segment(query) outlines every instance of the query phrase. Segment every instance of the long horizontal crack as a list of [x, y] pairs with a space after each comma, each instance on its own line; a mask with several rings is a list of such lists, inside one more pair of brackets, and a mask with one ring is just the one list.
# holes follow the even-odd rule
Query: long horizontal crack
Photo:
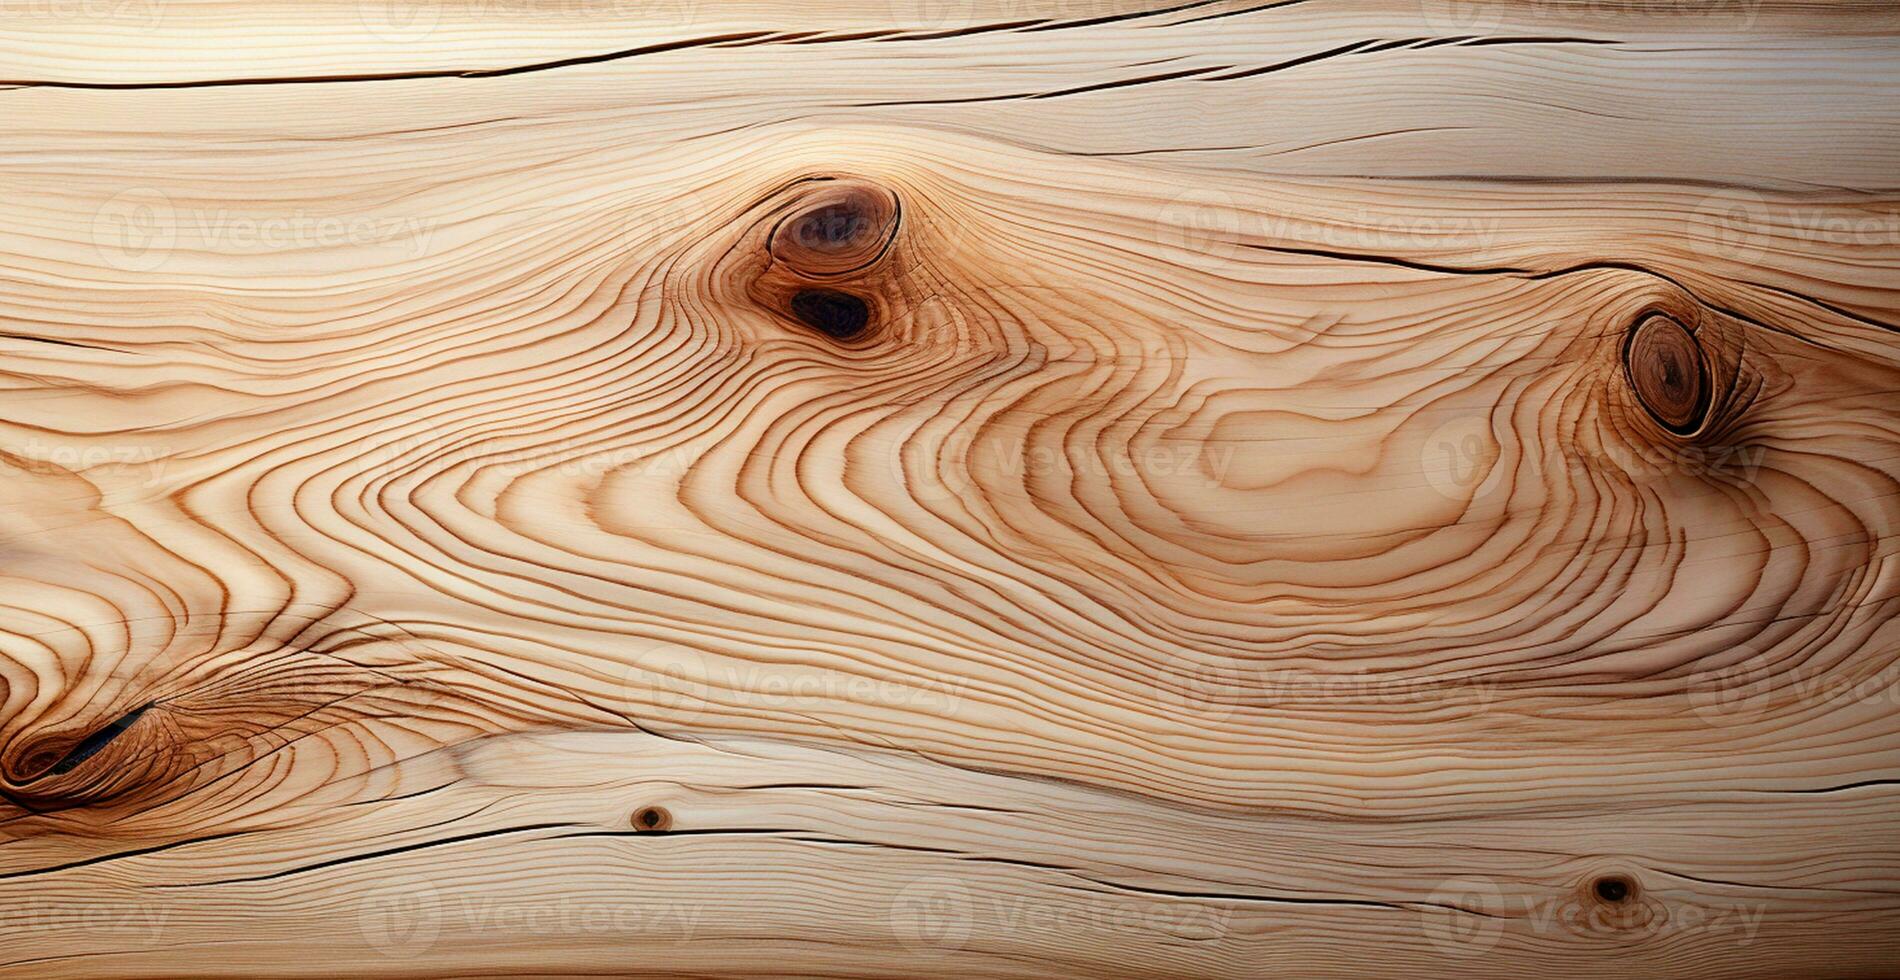
[[[447, 69], [298, 76], [272, 76], [136, 82], [96, 82], [38, 79], [0, 79], [0, 88], [20, 89], [43, 88], [114, 91], [453, 79], [494, 78], [616, 61], [679, 50], [706, 47], [738, 47], [771, 42], [812, 44], [863, 40], [877, 42], [950, 38], [988, 31], [1045, 31], [1128, 18], [1156, 16], [1166, 11], [1152, 11], [1134, 15], [1069, 22], [1014, 22], [989, 27], [920, 32], [893, 30], [830, 35], [773, 31], [746, 31], [661, 42], [630, 48], [497, 68], [475, 69]], [[1562, 37], [1437, 38], [1374, 39], [1270, 65], [1205, 78], [1212, 81], [1251, 77], [1347, 54], [1451, 45], [1464, 46], [1534, 44], [1540, 45], [1571, 44], [1612, 45], [1623, 43], [1612, 39]], [[867, 105], [930, 104], [934, 102], [981, 101], [1050, 97], [1234, 69], [1235, 65], [1220, 65], [1161, 76], [1099, 83], [1068, 90], [979, 97], [970, 99], [900, 101]], [[1256, 10], [1290, 5], [1303, 0], [1289, 0]], [[1174, 9], [1189, 9], [1197, 3]]]
[[0, 339], [34, 343], [40, 343], [71, 348], [93, 350], [112, 353], [133, 353], [113, 348], [90, 343], [45, 337], [39, 337], [17, 334], [5, 333], [0, 335]]
[[152, 82], [88, 82], [45, 80], [0, 80], [0, 87], [100, 90], [180, 89], [246, 86], [345, 83], [451, 78], [490, 78], [614, 61], [679, 50], [710, 46], [771, 36], [775, 32], [753, 31], [683, 39], [602, 53], [492, 69], [449, 69], [310, 76], [259, 77], [207, 79]]
[[192, 882], [154, 886], [165, 888], [199, 887], [275, 880], [345, 865], [487, 838], [545, 830], [559, 829], [576, 826], [571, 823], [546, 823], [500, 828], [425, 841], [337, 858], [266, 874], [204, 882]]
[[55, 865], [0, 873], [0, 880], [5, 880], [40, 876], [162, 852], [170, 850], [242, 836], [242, 831], [193, 838], [86, 858]]
[[1231, 63], [1097, 83], [1056, 90], [926, 99], [887, 100], [851, 104], [852, 108], [953, 104], [1045, 99], [1137, 85], [1184, 79], [1207, 83], [1245, 79], [1287, 70], [1336, 58], [1399, 50], [1412, 50], [1448, 46], [1504, 45], [1553, 45], [1562, 44], [1617, 45], [1623, 43], [1612, 39], [1533, 37], [1468, 38], [1440, 38], [1368, 39], [1262, 66], [1242, 68]]

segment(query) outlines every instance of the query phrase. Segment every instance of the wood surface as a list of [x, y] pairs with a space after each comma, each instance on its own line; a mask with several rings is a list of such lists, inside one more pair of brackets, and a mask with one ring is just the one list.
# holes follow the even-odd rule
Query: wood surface
[[454, 0], [0, 0], [0, 973], [8, 976], [1893, 977], [1900, 959], [1900, 19], [1886, 3], [936, 0]]

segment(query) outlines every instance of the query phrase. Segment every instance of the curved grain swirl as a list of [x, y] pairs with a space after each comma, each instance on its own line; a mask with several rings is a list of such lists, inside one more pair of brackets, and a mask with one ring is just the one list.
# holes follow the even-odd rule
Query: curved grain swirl
[[[917, 873], [1066, 907], [1079, 887], [1229, 910], [1243, 923], [1187, 957], [1193, 975], [1243, 975], [1267, 962], [1282, 911], [1313, 974], [1349, 973], [1361, 944], [1392, 943], [1418, 970], [1444, 971], [1435, 928], [1476, 913], [1445, 882], [1482, 877], [1503, 952], [1573, 966], [1566, 943], [1627, 944], [1655, 971], [1772, 969], [1831, 954], [1851, 973], [1892, 949], [1891, 801], [1900, 605], [1900, 310], [1894, 240], [1850, 237], [1894, 218], [1890, 189], [1812, 186], [1867, 177], [1892, 142], [1821, 147], [1812, 173], [1791, 155], [1758, 191], [1684, 172], [1598, 183], [1567, 179], [1534, 147], [1480, 175], [1375, 173], [1371, 147], [1259, 156], [1228, 143], [1103, 149], [1105, 132], [1138, 136], [1143, 86], [1265, 86], [1292, 69], [1239, 63], [1305, 10], [1235, 10], [1214, 21], [1125, 10], [1065, 26], [911, 29], [886, 37], [713, 33], [618, 59], [520, 71], [266, 85], [215, 66], [175, 87], [93, 90], [144, 69], [85, 69], [42, 53], [54, 76], [0, 94], [20, 106], [0, 230], [0, 581], [0, 882], [100, 896], [123, 853], [137, 886], [192, 891], [187, 944], [211, 941], [220, 904], [310, 893], [314, 910], [374, 885], [386, 856], [360, 834], [476, 850], [480, 894], [547, 888], [530, 847], [595, 888], [600, 855], [665, 854], [665, 890], [705, 904], [703, 861], [791, 902], [790, 866], [823, 867], [848, 921], [881, 920], [893, 900], [850, 845], [911, 851]], [[1464, 100], [1531, 84], [1549, 100], [1499, 117], [1500, 132], [1547, 128], [1577, 71], [1620, 57], [1649, 72], [1656, 29], [1630, 24], [1627, 38], [1513, 32], [1481, 45], [1326, 42], [1313, 71], [1447, 59], [1443, 134], [1356, 132], [1433, 154], [1502, 152], [1493, 132], [1463, 134]], [[982, 927], [947, 954], [963, 973], [1164, 972], [1179, 934], [1142, 928], [1124, 963], [1109, 940]], [[748, 927], [817, 936], [800, 969], [873, 973], [882, 942], [749, 911], [679, 968], [786, 969], [747, 944]], [[1773, 909], [1774, 954], [1756, 962], [1663, 924], [1741, 897]], [[875, 100], [814, 74], [813, 90], [757, 96], [730, 66], [815, 68], [828, 56], [889, 84]], [[966, 93], [982, 52], [1049, 67], [1058, 87]], [[1139, 37], [1193, 62], [1137, 80], [1090, 45]], [[1684, 842], [1724, 834], [1776, 848], [1758, 867]], [[468, 929], [469, 963], [540, 969]], [[416, 58], [451, 57], [464, 20], [449, 11]], [[914, 79], [881, 60], [907, 44], [945, 59]], [[1812, 922], [1838, 913], [1866, 927], [1838, 951]], [[1809, 64], [1793, 47], [1754, 69], [1796, 84]], [[603, 969], [611, 944], [575, 943], [562, 968]], [[966, 801], [993, 836], [942, 816]], [[1249, 127], [1214, 108], [1209, 137]], [[386, 51], [338, 51], [374, 68]], [[91, 131], [56, 124], [77, 105]]]

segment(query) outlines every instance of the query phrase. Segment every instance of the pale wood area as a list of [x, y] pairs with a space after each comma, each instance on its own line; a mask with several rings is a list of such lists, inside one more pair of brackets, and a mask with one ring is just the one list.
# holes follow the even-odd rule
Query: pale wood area
[[1892, 976], [1900, 947], [1900, 18], [1880, 3], [923, 2], [0, 2], [0, 968], [9, 976], [529, 975], [1179, 977]]

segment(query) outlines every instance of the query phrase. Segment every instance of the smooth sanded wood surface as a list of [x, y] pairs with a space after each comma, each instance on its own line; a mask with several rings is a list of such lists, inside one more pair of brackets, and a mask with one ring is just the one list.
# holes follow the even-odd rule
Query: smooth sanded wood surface
[[391, 3], [4, 0], [0, 20], [0, 967], [8, 976], [1884, 977], [1900, 962], [1900, 21], [1884, 3], [1087, 2], [1083, 0]]

